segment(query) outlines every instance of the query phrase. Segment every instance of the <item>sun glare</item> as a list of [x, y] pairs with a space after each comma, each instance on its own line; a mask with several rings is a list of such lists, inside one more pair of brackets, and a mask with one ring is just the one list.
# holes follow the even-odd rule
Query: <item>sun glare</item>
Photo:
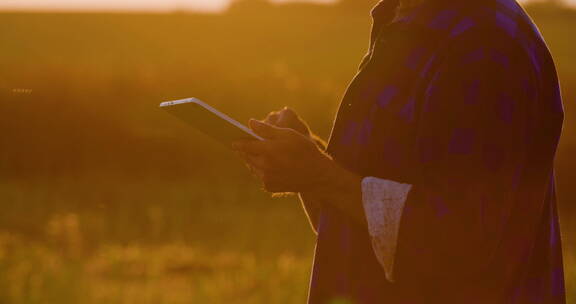
[[[195, 11], [216, 12], [221, 11], [227, 8], [231, 0], [4, 0], [0, 2], [0, 10], [33, 11], [160, 11], [188, 10]], [[328, 3], [338, 1], [336, 0], [271, 0], [279, 3], [295, 1], [306, 2]], [[576, 4], [576, 0], [566, 0], [566, 2]], [[520, 2], [537, 1], [543, 0], [519, 0]]]

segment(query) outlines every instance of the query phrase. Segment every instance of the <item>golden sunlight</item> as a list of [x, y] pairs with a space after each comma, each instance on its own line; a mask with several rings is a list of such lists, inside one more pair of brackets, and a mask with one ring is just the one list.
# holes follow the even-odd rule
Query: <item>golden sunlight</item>
[[[123, 0], [119, 1], [115, 0], [5, 0], [0, 2], [0, 10], [33, 11], [134, 11], [151, 11], [166, 12], [178, 10], [213, 12], [218, 12], [227, 8], [232, 0]], [[337, 0], [310, 0], [307, 2], [328, 3], [334, 2]], [[277, 3], [296, 1], [305, 2], [308, 0], [271, 0]], [[576, 4], [576, 0], [566, 0], [565, 2]], [[542, 0], [519, 0], [519, 2], [538, 1]]]

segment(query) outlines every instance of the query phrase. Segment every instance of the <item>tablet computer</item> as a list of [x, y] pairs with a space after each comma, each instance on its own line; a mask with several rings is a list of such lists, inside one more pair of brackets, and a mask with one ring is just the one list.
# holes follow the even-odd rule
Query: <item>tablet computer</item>
[[186, 122], [207, 135], [228, 146], [229, 146], [235, 141], [248, 139], [261, 140], [265, 139], [255, 134], [252, 130], [235, 120], [200, 100], [195, 98], [186, 99], [164, 102], [160, 104], [160, 108]]

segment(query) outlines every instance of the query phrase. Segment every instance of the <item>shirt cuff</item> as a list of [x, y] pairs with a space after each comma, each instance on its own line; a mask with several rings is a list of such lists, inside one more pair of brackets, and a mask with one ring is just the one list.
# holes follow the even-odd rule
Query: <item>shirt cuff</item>
[[401, 218], [408, 195], [413, 185], [399, 183], [392, 181], [371, 177], [363, 178], [362, 185], [362, 190], [363, 204], [373, 248], [375, 255], [385, 271], [387, 281], [394, 282], [394, 264]]

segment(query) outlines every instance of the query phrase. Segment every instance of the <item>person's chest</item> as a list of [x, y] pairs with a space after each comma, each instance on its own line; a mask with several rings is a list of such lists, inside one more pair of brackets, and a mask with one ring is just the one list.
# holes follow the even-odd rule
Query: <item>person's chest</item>
[[[408, 177], [415, 161], [415, 147], [418, 135], [419, 113], [435, 67], [442, 60], [441, 56], [442, 50], [448, 39], [445, 35], [419, 27], [400, 25], [383, 29], [359, 72], [351, 83], [343, 100], [334, 127], [329, 150], [341, 164], [359, 174], [402, 180]], [[381, 176], [385, 171], [388, 176]]]

